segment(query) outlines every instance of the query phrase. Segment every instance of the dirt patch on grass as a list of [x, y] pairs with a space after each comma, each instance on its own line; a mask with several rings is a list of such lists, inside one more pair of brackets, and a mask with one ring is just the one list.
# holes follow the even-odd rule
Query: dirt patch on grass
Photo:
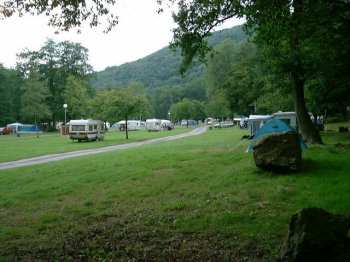
[[251, 243], [244, 246], [239, 242], [237, 237], [231, 236], [230, 237], [216, 234], [179, 233], [179, 232], [159, 230], [152, 227], [134, 225], [126, 221], [121, 221], [117, 218], [112, 217], [100, 222], [87, 226], [86, 229], [75, 232], [67, 232], [59, 237], [63, 237], [58, 241], [56, 234], [56, 239], [49, 240], [43, 245], [38, 245], [17, 247], [5, 256], [10, 259], [30, 261], [131, 261], [269, 261], [268, 255], [256, 245]]

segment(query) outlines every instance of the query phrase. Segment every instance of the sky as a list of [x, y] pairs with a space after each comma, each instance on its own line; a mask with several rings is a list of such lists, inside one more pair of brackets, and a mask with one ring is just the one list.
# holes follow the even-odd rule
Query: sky
[[[103, 28], [90, 28], [87, 26], [82, 27], [82, 33], [78, 34], [73, 28], [70, 32], [62, 32], [55, 34], [56, 29], [52, 27], [47, 26], [48, 18], [44, 16], [35, 16], [13, 17], [4, 20], [0, 20], [0, 31], [1, 35], [0, 46], [0, 63], [7, 67], [14, 67], [16, 63], [16, 54], [27, 47], [30, 50], [38, 50], [48, 38], [54, 39], [56, 41], [63, 41], [67, 40], [80, 43], [85, 47], [89, 49], [89, 62], [93, 66], [94, 70], [99, 71], [109, 66], [113, 66], [133, 61], [148, 55], [168, 45], [172, 38], [172, 34], [171, 29], [176, 26], [172, 20], [170, 9], [166, 9], [163, 13], [157, 14], [158, 5], [156, 4], [156, 0], [117, 0], [116, 10], [119, 17], [119, 23], [112, 31], [107, 34], [103, 33]], [[217, 30], [234, 26], [243, 23], [242, 20], [232, 19], [220, 26]]]

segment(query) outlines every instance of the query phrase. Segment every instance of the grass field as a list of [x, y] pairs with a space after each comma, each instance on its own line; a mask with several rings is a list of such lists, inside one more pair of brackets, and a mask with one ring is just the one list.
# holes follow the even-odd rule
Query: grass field
[[290, 217], [302, 207], [321, 207], [333, 212], [350, 213], [350, 135], [333, 132], [323, 133], [326, 146], [314, 146], [305, 151], [303, 172], [290, 175], [278, 175], [258, 170], [254, 165], [252, 155], [245, 152], [247, 141], [240, 139], [244, 132], [236, 129], [212, 130], [201, 136], [128, 150], [72, 159], [54, 163], [5, 171], [0, 171], [0, 260], [49, 260], [53, 261], [100, 260], [164, 260], [271, 261], [275, 257], [286, 234]]
[[20, 137], [12, 136], [0, 136], [0, 162], [3, 162], [21, 159], [48, 154], [67, 152], [77, 150], [87, 149], [100, 147], [131, 142], [144, 140], [153, 138], [179, 134], [191, 130], [189, 129], [179, 127], [171, 131], [153, 132], [148, 132], [144, 130], [138, 131], [129, 131], [129, 140], [125, 140], [125, 132], [111, 131], [106, 133], [104, 141], [88, 142], [74, 142], [67, 137], [69, 136], [61, 136], [57, 133], [47, 133], [42, 135], [38, 138], [32, 135], [25, 135]]

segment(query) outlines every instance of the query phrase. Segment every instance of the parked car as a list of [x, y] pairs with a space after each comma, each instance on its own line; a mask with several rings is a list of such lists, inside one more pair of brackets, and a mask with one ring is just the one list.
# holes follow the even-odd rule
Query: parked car
[[11, 133], [11, 129], [6, 127], [0, 127], [0, 135], [7, 135]]

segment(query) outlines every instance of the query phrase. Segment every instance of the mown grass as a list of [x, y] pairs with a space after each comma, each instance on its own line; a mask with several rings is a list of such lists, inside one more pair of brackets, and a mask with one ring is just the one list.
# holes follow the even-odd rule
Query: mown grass
[[15, 258], [31, 260], [39, 259], [60, 260], [107, 259], [116, 260], [145, 259], [168, 260], [172, 258], [206, 260], [220, 258], [219, 260], [270, 261], [275, 257], [286, 234], [290, 216], [303, 207], [320, 207], [336, 213], [349, 213], [350, 209], [350, 135], [333, 132], [324, 133], [323, 137], [327, 145], [310, 147], [304, 154], [304, 168], [299, 174], [280, 175], [262, 171], [254, 166], [252, 155], [244, 152], [248, 142], [240, 139], [244, 132], [236, 129], [222, 130], [212, 130], [201, 136], [119, 152], [96, 155], [36, 166], [4, 171], [0, 171], [0, 256], [5, 260], [11, 260]]
[[129, 131], [129, 140], [125, 140], [125, 133], [117, 131], [110, 131], [106, 133], [104, 141], [86, 142], [80, 142], [70, 140], [68, 136], [62, 136], [57, 133], [46, 133], [38, 137], [31, 135], [24, 135], [20, 137], [17, 137], [13, 135], [0, 136], [0, 162], [4, 162], [21, 159], [48, 154], [66, 152], [78, 150], [94, 148], [143, 140], [177, 134], [189, 131], [189, 129], [179, 127], [171, 131], [153, 132], [148, 132], [144, 130], [136, 131]]

